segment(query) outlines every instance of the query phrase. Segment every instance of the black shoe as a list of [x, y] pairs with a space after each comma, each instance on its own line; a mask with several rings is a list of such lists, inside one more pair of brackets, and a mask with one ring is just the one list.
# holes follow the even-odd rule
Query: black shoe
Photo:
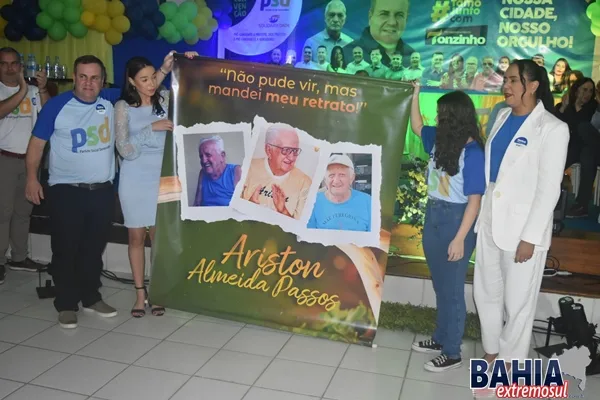
[[442, 354], [426, 363], [424, 366], [425, 370], [432, 372], [443, 372], [452, 369], [459, 368], [462, 364], [462, 358], [455, 359], [451, 359], [446, 356]]
[[35, 273], [42, 271], [46, 269], [46, 265], [39, 263], [34, 261], [29, 258], [25, 258], [24, 260], [19, 262], [9, 261], [7, 264], [11, 270], [18, 271], [34, 272]]
[[412, 345], [412, 349], [415, 351], [422, 353], [441, 353], [442, 349], [442, 345], [435, 342], [436, 341], [430, 340], [426, 340], [424, 341], [414, 342]]
[[586, 207], [578, 206], [579, 205], [575, 205], [569, 209], [566, 214], [566, 218], [581, 218], [588, 217], [588, 212]]
[[5, 280], [5, 273], [6, 275], [5, 267], [4, 265], [0, 265], [0, 284], [3, 284]]

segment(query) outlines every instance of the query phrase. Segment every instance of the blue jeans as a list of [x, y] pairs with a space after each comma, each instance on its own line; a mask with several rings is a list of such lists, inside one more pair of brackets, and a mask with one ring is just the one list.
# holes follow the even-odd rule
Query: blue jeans
[[464, 254], [462, 259], [452, 262], [448, 261], [448, 247], [458, 232], [467, 204], [452, 203], [430, 198], [428, 201], [423, 232], [423, 248], [430, 272], [434, 290], [436, 294], [437, 313], [436, 328], [432, 338], [437, 343], [442, 345], [442, 353], [452, 359], [461, 358], [461, 346], [466, 316], [466, 308], [464, 292], [464, 288], [469, 261], [476, 244], [476, 235], [474, 231], [474, 223], [464, 241]]

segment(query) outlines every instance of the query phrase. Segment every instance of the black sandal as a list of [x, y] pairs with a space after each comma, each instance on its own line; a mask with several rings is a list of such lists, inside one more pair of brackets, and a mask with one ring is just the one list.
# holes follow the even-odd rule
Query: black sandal
[[[133, 308], [131, 311], [131, 315], [135, 318], [140, 318], [144, 317], [146, 313], [145, 309], [145, 305], [143, 309], [139, 309]], [[146, 286], [138, 287], [134, 286], [136, 290], [144, 290], [145, 294], [145, 299], [144, 306], [147, 302], [147, 293]]]
[[153, 305], [149, 303], [147, 299], [148, 298], [148, 294], [145, 286], [144, 285], [144, 289], [146, 293], [146, 301], [148, 305], [151, 309], [151, 312], [153, 316], [163, 316], [165, 313], [165, 308], [161, 306], [151, 306]]

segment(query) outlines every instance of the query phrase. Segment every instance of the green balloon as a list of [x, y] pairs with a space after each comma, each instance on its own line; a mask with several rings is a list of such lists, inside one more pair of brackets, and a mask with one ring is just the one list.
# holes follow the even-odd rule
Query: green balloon
[[39, 0], [39, 5], [40, 9], [45, 11], [48, 7], [48, 6], [51, 1], [52, 0]]
[[176, 4], [172, 2], [165, 2], [159, 6], [159, 10], [164, 14], [166, 20], [168, 21], [170, 20], [177, 14], [178, 8], [177, 4]]
[[64, 3], [66, 7], [73, 8], [78, 8], [82, 5], [82, 1], [80, 0], [63, 0]]
[[198, 36], [198, 29], [194, 24], [188, 23], [180, 32], [184, 40], [192, 40], [193, 38]]
[[177, 32], [177, 30], [171, 21], [166, 21], [158, 30], [160, 35], [164, 37], [165, 38], [169, 37], [175, 33]]
[[63, 13], [63, 18], [67, 23], [72, 24], [73, 24], [79, 21], [81, 16], [81, 12], [80, 12], [79, 8], [66, 8]]
[[171, 21], [179, 33], [182, 33], [184, 29], [189, 23], [185, 15], [177, 14]]
[[51, 0], [46, 10], [51, 17], [56, 20], [58, 20], [62, 18], [64, 10], [64, 4], [58, 0]]
[[65, 27], [61, 22], [55, 21], [48, 31], [48, 36], [52, 39], [56, 41], [58, 41], [62, 40], [66, 37], [67, 33], [67, 29]]
[[177, 31], [170, 36], [165, 38], [166, 41], [171, 44], [175, 44], [181, 41], [182, 40], [182, 36]]
[[188, 21], [192, 21], [196, 16], [198, 12], [198, 7], [195, 2], [190, 1], [186, 1], [182, 3], [179, 6], [178, 14], [184, 15], [187, 19]]
[[591, 27], [591, 31], [594, 35], [595, 36], [600, 36], [600, 26], [592, 24]]
[[587, 16], [590, 20], [593, 19], [593, 15], [594, 13], [599, 11], [600, 9], [600, 4], [599, 4], [595, 2], [589, 5], [586, 10], [586, 14]]
[[54, 21], [50, 15], [45, 12], [42, 11], [37, 15], [36, 20], [36, 24], [41, 28], [46, 30], [50, 28], [52, 25]]
[[72, 36], [73, 36], [77, 38], [82, 38], [86, 36], [88, 32], [88, 28], [80, 22], [75, 22], [77, 23], [70, 24], [68, 29]]
[[195, 37], [194, 37], [190, 39], [186, 39], [185, 42], [190, 45], [194, 45], [198, 42], [199, 38], [198, 34], [196, 33]]

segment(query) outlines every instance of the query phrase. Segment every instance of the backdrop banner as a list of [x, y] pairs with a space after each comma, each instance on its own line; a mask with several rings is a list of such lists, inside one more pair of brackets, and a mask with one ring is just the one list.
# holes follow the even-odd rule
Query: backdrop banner
[[250, 63], [203, 58], [191, 60], [176, 55], [173, 75], [171, 116], [175, 126], [173, 136], [167, 136], [161, 178], [150, 291], [150, 302], [176, 309], [354, 343], [371, 344], [376, 333], [392, 226], [400, 163], [407, 130], [412, 87], [400, 82], [362, 80], [356, 77]]
[[[446, 89], [462, 89], [498, 91], [507, 62], [515, 58], [532, 58], [538, 54], [550, 74], [559, 58], [567, 61], [557, 70], [557, 76], [562, 76], [564, 69], [579, 70], [586, 76], [591, 76], [594, 54], [595, 37], [591, 30], [592, 23], [585, 13], [590, 0], [324, 0], [233, 0], [233, 27], [219, 31], [220, 57], [230, 59], [288, 63], [305, 68], [301, 63], [304, 57], [305, 45], [310, 47], [313, 61], [317, 63], [321, 47], [325, 61], [331, 64], [337, 57], [335, 72], [355, 73], [357, 69], [367, 69], [370, 75], [388, 79], [422, 79], [422, 83]], [[367, 65], [372, 63], [370, 51], [377, 48], [381, 50], [380, 58], [384, 66], [393, 68], [395, 73], [369, 70]], [[337, 46], [344, 51], [338, 56], [332, 52]], [[277, 48], [276, 61], [271, 59], [271, 52]], [[408, 70], [400, 73], [400, 63]], [[474, 81], [476, 72], [484, 75]], [[396, 53], [400, 56], [397, 62], [393, 59]], [[556, 92], [562, 92], [565, 88], [557, 88]], [[500, 74], [500, 79], [491, 73]]]

